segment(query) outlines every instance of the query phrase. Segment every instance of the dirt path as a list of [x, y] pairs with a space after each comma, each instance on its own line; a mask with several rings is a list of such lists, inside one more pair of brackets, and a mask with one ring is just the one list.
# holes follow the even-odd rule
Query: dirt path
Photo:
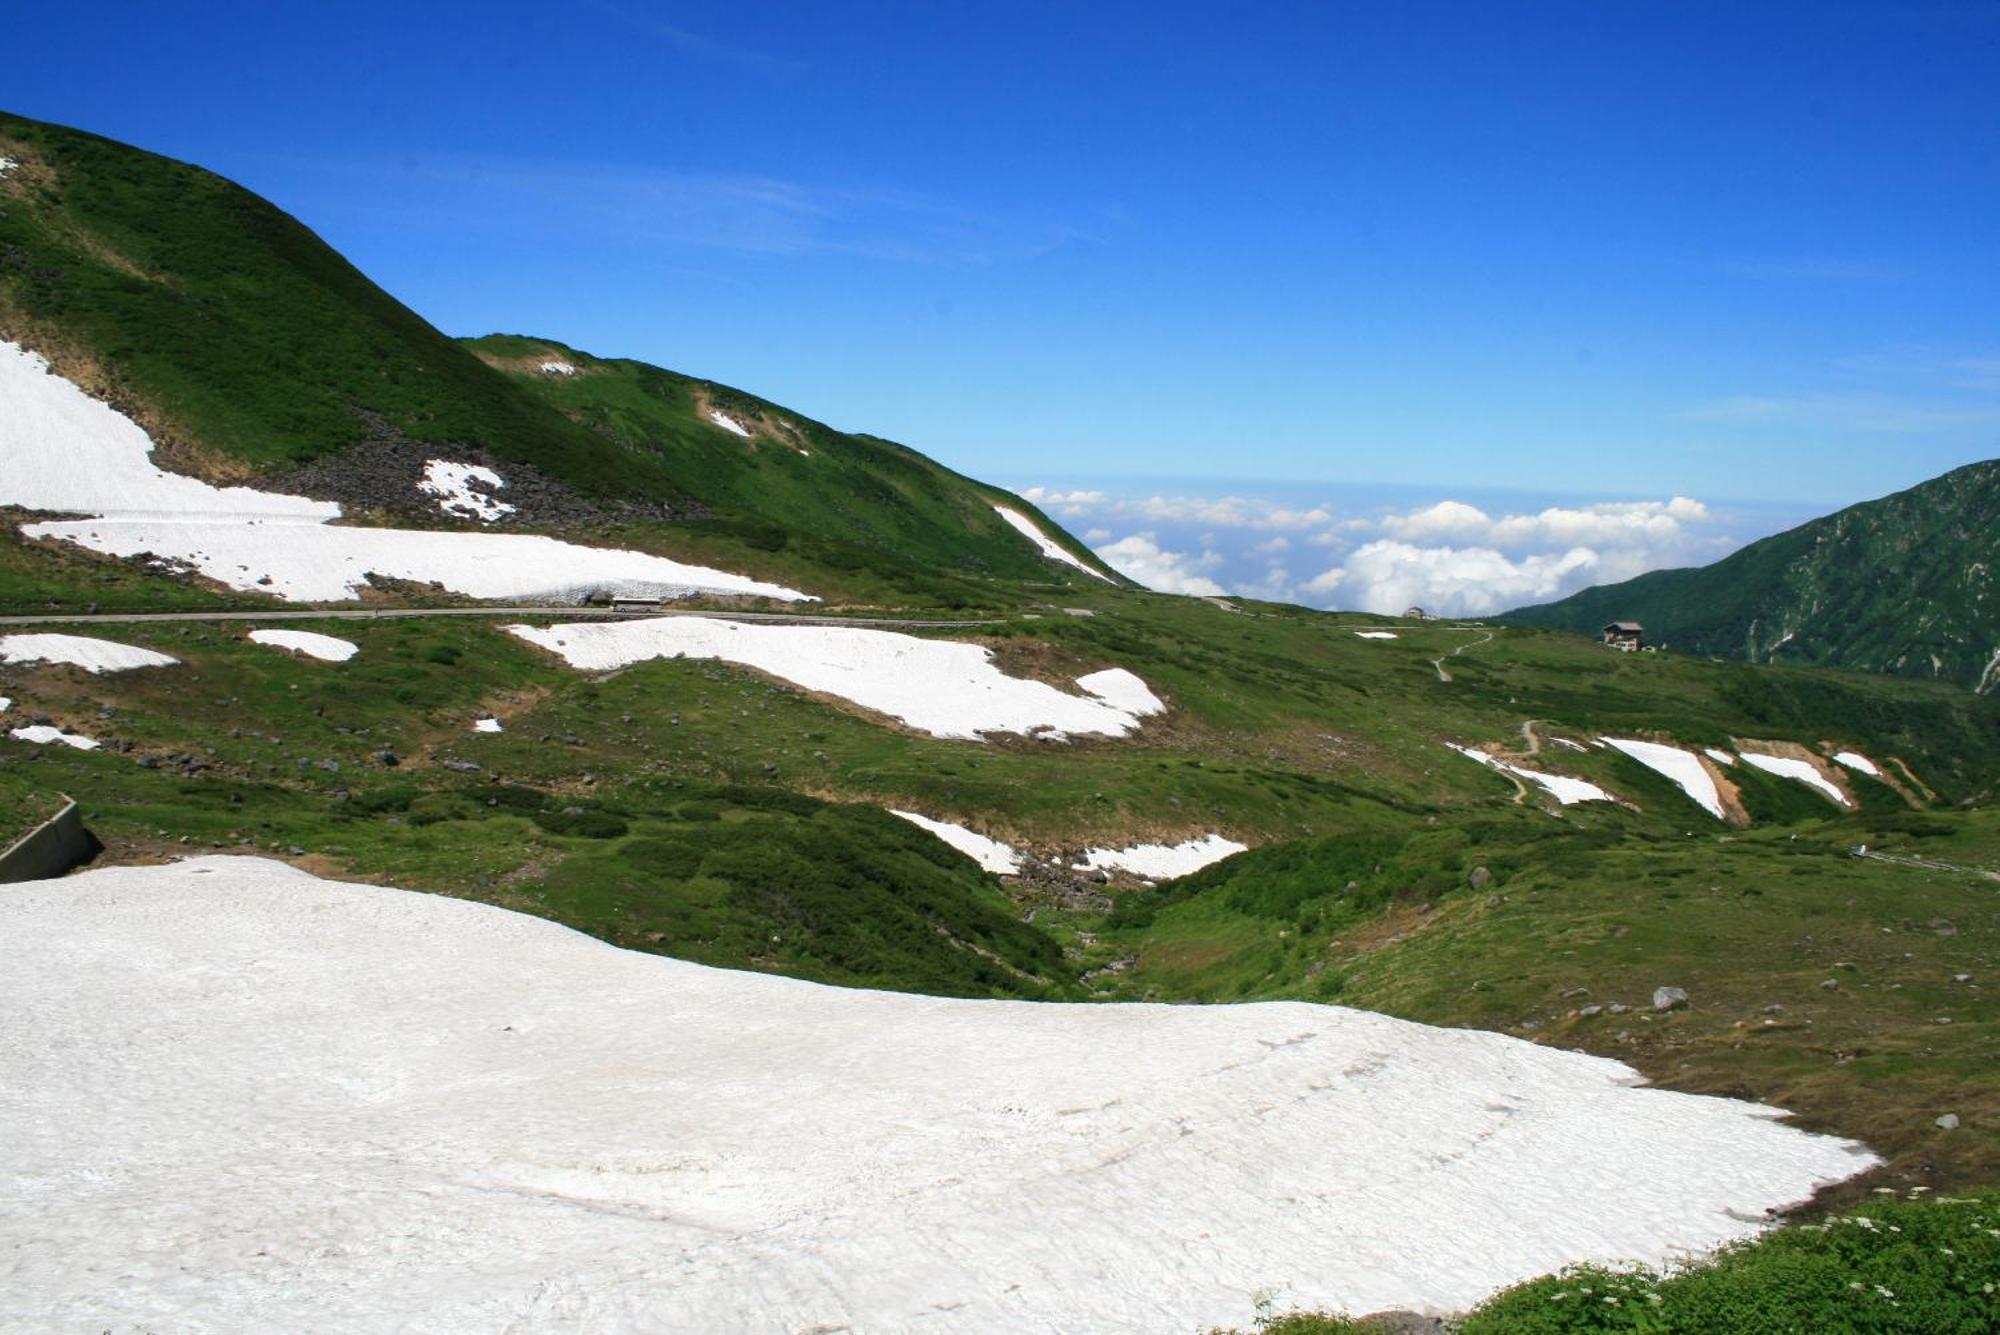
[[1454, 680], [1444, 665], [1445, 659], [1455, 657], [1469, 649], [1489, 642], [1496, 637], [1494, 632], [1487, 631], [1481, 639], [1463, 644], [1452, 650], [1446, 655], [1430, 660], [1436, 671], [1440, 682], [1449, 683]]

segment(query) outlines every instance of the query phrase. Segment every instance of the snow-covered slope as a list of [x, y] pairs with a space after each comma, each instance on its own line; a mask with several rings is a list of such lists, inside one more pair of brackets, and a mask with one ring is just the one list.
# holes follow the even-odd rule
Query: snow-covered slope
[[1090, 566], [1053, 540], [1029, 517], [1010, 507], [996, 504], [992, 508], [1005, 522], [1030, 540], [1043, 556], [1071, 566], [1108, 583], [1116, 583], [1100, 571]]
[[[303, 601], [333, 601], [357, 597], [373, 576], [429, 584], [477, 598], [561, 598], [598, 588], [642, 595], [712, 592], [804, 601], [809, 595], [784, 587], [634, 551], [584, 547], [541, 536], [335, 526], [338, 505], [239, 487], [222, 487], [164, 472], [151, 462], [152, 442], [137, 424], [49, 370], [44, 359], [10, 342], [0, 344], [0, 505], [94, 517], [24, 525], [22, 533], [124, 558], [146, 554], [238, 589]], [[432, 460], [427, 484], [443, 505], [491, 521], [507, 509], [470, 490], [474, 480], [491, 490], [505, 484], [492, 470]]]
[[1017, 851], [1011, 846], [954, 823], [933, 819], [911, 811], [892, 809], [892, 814], [926, 829], [951, 847], [974, 859], [983, 870], [998, 875], [1017, 875], [1021, 869], [1021, 860]]
[[99, 638], [57, 633], [21, 633], [0, 636], [0, 663], [21, 664], [48, 663], [74, 665], [92, 674], [176, 665], [178, 660], [170, 656], [140, 647]]
[[1620, 751], [1673, 781], [1689, 798], [1718, 819], [1726, 819], [1720, 793], [1712, 776], [1694, 754], [1679, 747], [1643, 740], [1610, 738], [1600, 738], [1602, 743]]
[[680, 616], [609, 623], [564, 623], [542, 628], [517, 625], [506, 629], [585, 670], [609, 670], [652, 659], [685, 657], [723, 660], [754, 668], [811, 690], [833, 695], [940, 737], [980, 740], [982, 734], [1003, 732], [1056, 738], [1086, 734], [1124, 736], [1139, 728], [1141, 719], [1165, 708], [1139, 678], [1119, 668], [1084, 675], [1076, 682], [1088, 695], [1073, 695], [1041, 681], [1006, 675], [984, 646], [867, 628], [754, 624]]
[[348, 640], [313, 632], [281, 629], [258, 629], [250, 631], [248, 637], [252, 642], [335, 663], [348, 661], [359, 652], [359, 646]]
[[1187, 875], [1247, 849], [1247, 845], [1229, 839], [1217, 833], [1211, 833], [1201, 838], [1188, 840], [1176, 845], [1145, 843], [1117, 849], [1092, 848], [1087, 850], [1077, 869], [1098, 870], [1122, 870], [1138, 876], [1159, 880]]
[[1871, 1163], [1854, 1145], [1782, 1127], [1758, 1105], [1638, 1088], [1627, 1066], [1511, 1039], [1304, 1003], [1183, 1007], [970, 1001], [844, 990], [621, 951], [541, 920], [455, 899], [325, 881], [265, 860], [216, 857], [0, 888], [0, 1013], [0, 1182], [0, 1327], [27, 1330], [570, 1331], [1171, 1332], [1250, 1321], [1259, 1294], [1284, 1306], [1461, 1308], [1506, 1283], [1583, 1258], [1657, 1259], [1751, 1234], [1761, 1214]]

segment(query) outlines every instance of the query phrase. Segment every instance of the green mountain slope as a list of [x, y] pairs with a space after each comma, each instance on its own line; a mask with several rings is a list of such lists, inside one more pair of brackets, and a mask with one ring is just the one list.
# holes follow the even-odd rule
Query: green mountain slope
[[1502, 621], [1593, 633], [1615, 618], [1641, 621], [1649, 641], [1682, 652], [1769, 662], [1812, 664], [1954, 681], [1984, 693], [2000, 687], [2000, 588], [1993, 573], [2000, 564], [2000, 459], [1969, 465], [1901, 493], [1855, 506], [1757, 542], [1708, 567], [1652, 572], [1622, 583], [1593, 587], [1558, 602], [1507, 612]]
[[[524, 465], [582, 497], [589, 517], [660, 519], [707, 513], [744, 526], [753, 547], [763, 530], [871, 547], [932, 569], [1033, 579], [1090, 579], [1042, 556], [991, 509], [997, 500], [1033, 516], [1052, 538], [1094, 565], [1086, 550], [1021, 500], [958, 475], [899, 445], [840, 433], [749, 395], [637, 364], [555, 351], [584, 370], [569, 384], [515, 366], [525, 340], [482, 339], [470, 349], [428, 325], [281, 209], [213, 173], [83, 132], [0, 113], [0, 155], [14, 163], [0, 179], [0, 336], [43, 354], [58, 372], [118, 406], [149, 429], [168, 467], [221, 480], [259, 478], [353, 504], [381, 493], [370, 462], [414, 444]], [[746, 441], [698, 415], [702, 404], [727, 405], [770, 438]]]
[[1063, 568], [1048, 562], [992, 509], [1001, 503], [1032, 519], [1046, 534], [1094, 568], [1105, 569], [1090, 552], [1022, 499], [954, 473], [908, 447], [867, 435], [845, 433], [737, 389], [632, 360], [599, 358], [550, 340], [498, 334], [465, 341], [478, 356], [538, 398], [630, 454], [657, 462], [678, 489], [721, 517], [827, 540], [880, 548], [917, 560], [945, 562], [970, 573], [1046, 578]]

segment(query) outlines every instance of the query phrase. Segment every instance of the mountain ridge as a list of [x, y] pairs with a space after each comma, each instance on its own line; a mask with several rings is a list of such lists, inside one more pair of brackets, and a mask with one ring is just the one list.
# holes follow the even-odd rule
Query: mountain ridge
[[1902, 491], [1848, 507], [1755, 542], [1708, 566], [1654, 571], [1617, 583], [1592, 587], [1555, 602], [1512, 609], [1496, 618], [1504, 622], [1592, 633], [1613, 620], [1640, 620], [1648, 641], [1681, 652], [1759, 662], [1827, 666], [1952, 681], [1983, 694], [2000, 687], [2000, 600], [1993, 575], [2000, 566], [2000, 459], [1971, 463]]

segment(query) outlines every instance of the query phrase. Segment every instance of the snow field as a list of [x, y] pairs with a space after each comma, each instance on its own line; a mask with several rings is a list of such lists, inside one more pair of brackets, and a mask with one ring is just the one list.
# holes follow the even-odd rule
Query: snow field
[[1704, 748], [1704, 754], [1711, 760], [1720, 765], [1727, 767], [1733, 767], [1737, 762], [1735, 757], [1728, 752], [1715, 748]]
[[418, 491], [438, 498], [439, 509], [448, 514], [491, 523], [515, 511], [516, 507], [473, 489], [473, 484], [478, 483], [488, 492], [506, 487], [505, 480], [495, 471], [489, 468], [433, 458], [426, 463], [423, 479], [418, 483]]
[[1394, 640], [1399, 638], [1398, 633], [1385, 631], [1355, 631], [1354, 633], [1357, 637], [1372, 640]]
[[248, 639], [255, 643], [278, 648], [324, 661], [338, 663], [348, 661], [359, 652], [358, 646], [352, 642], [337, 637], [311, 632], [277, 629], [258, 629], [249, 632]]
[[977, 740], [990, 731], [1058, 739], [1076, 735], [1124, 736], [1138, 729], [1142, 718], [1165, 708], [1139, 678], [1119, 668], [1092, 673], [1077, 680], [1087, 695], [1072, 695], [1046, 683], [1003, 674], [984, 646], [868, 628], [740, 623], [704, 617], [670, 617], [619, 622], [507, 626], [508, 632], [560, 656], [572, 667], [601, 672], [652, 659], [717, 659], [756, 669], [811, 691], [832, 695], [938, 737]]
[[1806, 784], [1841, 808], [1850, 808], [1853, 804], [1843, 791], [1824, 777], [1812, 763], [1795, 758], [1745, 751], [1740, 752], [1744, 761], [1759, 770]]
[[68, 542], [119, 558], [148, 553], [238, 590], [263, 592], [294, 601], [334, 601], [358, 596], [372, 575], [430, 584], [479, 599], [565, 598], [597, 587], [640, 596], [706, 591], [799, 601], [811, 596], [792, 589], [633, 551], [583, 547], [540, 536], [341, 527], [328, 524], [342, 513], [336, 504], [236, 487], [222, 487], [164, 472], [151, 463], [152, 443], [137, 424], [48, 370], [45, 360], [8, 341], [0, 344], [0, 460], [0, 505], [94, 517], [23, 526], [26, 537]]
[[50, 725], [31, 725], [10, 730], [9, 736], [14, 739], [35, 744], [48, 744], [59, 743], [80, 750], [94, 750], [99, 748], [100, 742], [83, 735], [65, 733]]
[[720, 411], [711, 409], [706, 414], [709, 421], [715, 425], [740, 437], [748, 438], [753, 434], [734, 418]]
[[1510, 1283], [1580, 1260], [1660, 1261], [1757, 1233], [1755, 1218], [1874, 1164], [1861, 1146], [1785, 1127], [1763, 1106], [1643, 1088], [1626, 1065], [1482, 1032], [1440, 1029], [1342, 1008], [1291, 1002], [1197, 1007], [970, 1001], [840, 989], [622, 951], [545, 921], [466, 901], [318, 878], [263, 859], [213, 857], [0, 888], [0, 1011], [0, 1179], [11, 1183], [0, 1225], [0, 1326], [17, 1329], [662, 1331], [1120, 1332], [1250, 1324], [1260, 1293], [1289, 1308], [1459, 1310]]
[[577, 374], [577, 369], [573, 364], [560, 360], [544, 361], [539, 366], [539, 370], [546, 374], [556, 375], [568, 377]]
[[974, 859], [983, 870], [998, 875], [1017, 875], [1021, 868], [1021, 859], [1015, 848], [954, 823], [932, 819], [911, 811], [891, 809], [892, 814], [926, 829], [951, 847]]
[[1617, 801], [1612, 795], [1596, 785], [1578, 778], [1547, 773], [1516, 765], [1485, 752], [1451, 743], [1445, 743], [1449, 748], [1485, 766], [1537, 784], [1557, 800], [1561, 806], [1586, 801]]
[[1045, 557], [1071, 566], [1108, 583], [1116, 583], [1052, 540], [1028, 517], [1009, 507], [996, 504], [992, 508], [1009, 525], [1028, 538]]
[[1713, 778], [1695, 755], [1681, 748], [1658, 743], [1630, 739], [1600, 738], [1601, 742], [1620, 751], [1675, 782], [1689, 798], [1718, 819], [1726, 818], [1721, 797]]
[[1246, 850], [1248, 846], [1213, 833], [1175, 845], [1140, 844], [1120, 849], [1087, 849], [1083, 862], [1073, 865], [1078, 870], [1120, 870], [1151, 880], [1164, 880], [1186, 875]]
[[1879, 767], [1866, 756], [1852, 751], [1838, 751], [1833, 758], [1837, 763], [1861, 773], [1878, 779], [1882, 777]]
[[55, 633], [0, 634], [0, 663], [19, 664], [49, 663], [74, 665], [92, 674], [177, 665], [179, 660], [167, 655], [139, 647], [96, 638]]

